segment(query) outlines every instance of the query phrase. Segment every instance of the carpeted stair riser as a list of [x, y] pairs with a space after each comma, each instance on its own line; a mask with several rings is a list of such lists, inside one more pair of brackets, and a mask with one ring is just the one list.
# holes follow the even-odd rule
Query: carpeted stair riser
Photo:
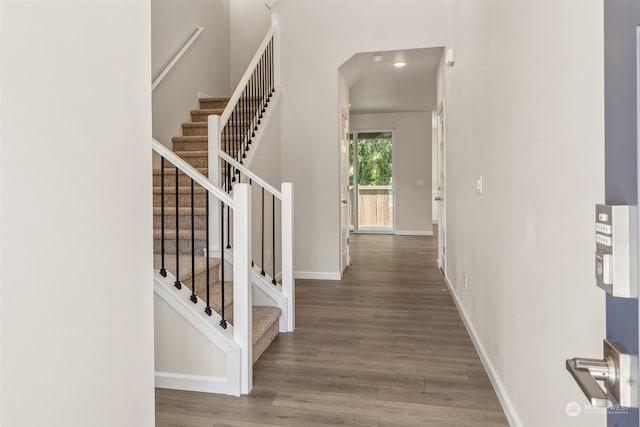
[[231, 98], [199, 98], [199, 104], [201, 109], [210, 109], [219, 108], [224, 109]]
[[[165, 168], [165, 187], [171, 187], [175, 186], [175, 168]], [[190, 187], [191, 179], [188, 175], [179, 172], [178, 176], [178, 180], [180, 187]], [[161, 179], [161, 175], [160, 170], [154, 170], [153, 183], [154, 187], [160, 187]], [[198, 168], [196, 169], [206, 177], [208, 176], [208, 168]], [[196, 188], [200, 186], [196, 184]]]
[[[193, 137], [184, 137], [179, 140], [173, 139], [173, 151], [178, 152], [192, 152], [196, 151], [201, 152], [208, 151], [208, 142], [206, 137], [199, 136]], [[229, 152], [230, 148], [234, 148], [245, 142], [243, 138], [225, 138], [222, 142], [222, 150]]]
[[[183, 132], [183, 136], [208, 136], [208, 119], [200, 122], [190, 122], [182, 124]], [[246, 129], [249, 125], [250, 121], [248, 121], [243, 118], [241, 119], [237, 119], [238, 123], [238, 127], [242, 129]], [[235, 126], [236, 119], [234, 118], [229, 121], [227, 126], [231, 128]]]
[[[180, 207], [191, 206], [191, 194], [186, 192], [178, 194], [178, 206]], [[206, 195], [195, 193], [194, 196], [194, 207], [205, 207], [206, 202], [205, 201]], [[175, 193], [170, 194], [165, 194], [165, 207], [176, 207]], [[161, 194], [153, 194], [153, 200], [154, 206], [160, 206], [161, 200]]]
[[179, 156], [188, 163], [195, 168], [208, 168], [208, 153], [205, 151], [178, 151], [174, 150], [174, 153]]
[[[206, 230], [207, 218], [203, 213], [202, 215], [194, 215], [194, 226], [196, 230]], [[191, 218], [190, 214], [188, 215], [178, 215], [179, 229], [190, 229], [191, 225]], [[171, 215], [165, 213], [164, 223], [165, 225], [165, 230], [171, 229], [175, 229], [176, 218], [175, 213]], [[154, 214], [153, 221], [154, 229], [160, 229], [162, 223], [160, 214]]]
[[208, 115], [222, 115], [224, 109], [220, 108], [215, 109], [207, 109], [193, 110], [190, 112], [191, 116], [191, 122], [208, 122]]
[[[179, 254], [184, 255], [191, 255], [191, 238], [179, 238]], [[165, 238], [165, 254], [176, 255], [176, 250], [175, 233], [174, 231], [172, 238]], [[206, 239], [203, 238], [201, 239], [196, 238], [195, 243], [195, 253], [199, 255], [204, 254], [203, 250], [206, 246]], [[158, 237], [154, 237], [154, 253], [161, 253], [161, 239]]]

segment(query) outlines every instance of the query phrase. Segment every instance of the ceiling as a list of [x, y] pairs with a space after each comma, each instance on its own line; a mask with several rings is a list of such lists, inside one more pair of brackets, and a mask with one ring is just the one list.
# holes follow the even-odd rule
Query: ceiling
[[[442, 56], [442, 48], [429, 48], [376, 52], [360, 53], [356, 54], [339, 67], [339, 71], [346, 81], [350, 89], [349, 93], [350, 113], [406, 112], [431, 111], [436, 109], [436, 81], [437, 69]], [[406, 66], [399, 68], [392, 66], [395, 61], [405, 62]], [[382, 60], [378, 63], [373, 61], [373, 56], [382, 56]]]

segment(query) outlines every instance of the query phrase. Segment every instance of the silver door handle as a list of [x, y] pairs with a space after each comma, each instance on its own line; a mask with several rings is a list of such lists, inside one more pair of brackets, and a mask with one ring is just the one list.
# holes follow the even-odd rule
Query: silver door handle
[[347, 199], [343, 199], [341, 202], [344, 204], [347, 204], [348, 200], [347, 202]]
[[[633, 364], [631, 355], [615, 341], [610, 339], [605, 339], [603, 345], [604, 359], [575, 358], [566, 360], [566, 367], [592, 405], [606, 407], [611, 406], [607, 392], [622, 406], [627, 407], [638, 407], [638, 397], [634, 390], [637, 380], [637, 374], [632, 368]], [[604, 381], [605, 391], [601, 388], [597, 381]]]
[[589, 401], [592, 406], [609, 407], [611, 404], [607, 396], [596, 381], [610, 378], [611, 374], [609, 364], [606, 360], [602, 360], [579, 358], [575, 358], [566, 360], [566, 367], [573, 377]]

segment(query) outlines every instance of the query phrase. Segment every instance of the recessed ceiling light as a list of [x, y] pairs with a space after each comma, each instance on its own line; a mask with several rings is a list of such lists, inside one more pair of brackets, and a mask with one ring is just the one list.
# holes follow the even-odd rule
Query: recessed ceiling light
[[374, 55], [372, 58], [373, 61], [377, 63], [382, 62], [383, 58], [383, 56], [381, 55]]
[[405, 62], [399, 61], [393, 63], [394, 67], [399, 68], [401, 68], [405, 66], [406, 64]]

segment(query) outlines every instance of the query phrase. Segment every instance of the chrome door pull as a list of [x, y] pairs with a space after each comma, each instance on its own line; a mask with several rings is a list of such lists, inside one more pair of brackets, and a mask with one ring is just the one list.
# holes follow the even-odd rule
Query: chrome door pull
[[[621, 405], [627, 407], [638, 407], [638, 397], [636, 389], [637, 373], [633, 368], [632, 357], [618, 344], [613, 340], [604, 339], [604, 359], [575, 358], [566, 360], [566, 368], [571, 374], [589, 401], [591, 405], [606, 407], [611, 406], [607, 392]], [[601, 387], [597, 381], [604, 381], [605, 391]]]
[[611, 405], [607, 396], [596, 381], [596, 378], [593, 374], [590, 368], [594, 367], [599, 373], [605, 364], [607, 378], [609, 373], [609, 367], [607, 362], [603, 360], [576, 358], [566, 360], [566, 367], [573, 377], [589, 401], [592, 406], [602, 406], [607, 407]]

